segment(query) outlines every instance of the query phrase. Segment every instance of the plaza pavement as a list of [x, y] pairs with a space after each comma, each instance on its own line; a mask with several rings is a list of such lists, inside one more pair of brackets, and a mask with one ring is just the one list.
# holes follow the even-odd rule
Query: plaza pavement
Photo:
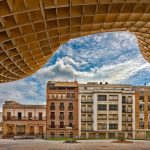
[[134, 141], [134, 143], [119, 144], [117, 143], [110, 143], [113, 141], [109, 140], [91, 140], [79, 141], [79, 143], [73, 144], [63, 143], [63, 141], [57, 141], [39, 140], [40, 139], [32, 140], [20, 140], [4, 139], [0, 139], [0, 150], [150, 150], [150, 141]]

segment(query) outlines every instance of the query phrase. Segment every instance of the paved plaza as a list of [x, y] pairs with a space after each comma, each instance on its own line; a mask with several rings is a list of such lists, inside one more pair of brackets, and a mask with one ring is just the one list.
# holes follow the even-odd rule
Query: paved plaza
[[113, 141], [107, 140], [93, 140], [79, 141], [79, 143], [73, 144], [62, 143], [64, 142], [62, 141], [57, 141], [39, 140], [7, 140], [1, 139], [0, 142], [0, 150], [134, 150], [132, 149], [139, 150], [150, 150], [150, 141], [134, 141], [134, 143], [126, 144], [110, 143]]

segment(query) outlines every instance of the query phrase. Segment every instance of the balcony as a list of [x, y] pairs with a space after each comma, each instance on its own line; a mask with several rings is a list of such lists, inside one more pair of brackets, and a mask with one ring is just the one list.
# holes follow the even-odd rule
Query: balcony
[[81, 128], [81, 131], [88, 132], [94, 131], [93, 130], [93, 128]]
[[118, 116], [117, 118], [109, 118], [109, 120], [118, 120]]
[[122, 103], [125, 104], [132, 104], [134, 102], [131, 100], [123, 100]]
[[55, 106], [50, 106], [50, 110], [55, 110]]
[[93, 119], [91, 118], [81, 118], [81, 121], [84, 122], [93, 122]]
[[131, 109], [122, 109], [122, 112], [125, 113], [132, 113], [134, 111]]
[[60, 120], [64, 120], [64, 115], [60, 115], [59, 118]]
[[81, 109], [81, 112], [84, 113], [92, 113], [94, 111], [91, 109]]
[[68, 120], [73, 120], [73, 116], [68, 116]]
[[123, 118], [122, 121], [125, 122], [132, 122], [134, 120], [131, 118]]
[[125, 127], [121, 129], [124, 131], [132, 131], [134, 129], [131, 127]]
[[85, 100], [86, 99], [81, 99], [81, 103], [93, 103], [93, 102], [92, 98], [90, 101], [90, 99], [88, 100], [89, 99]]
[[3, 121], [29, 121], [42, 120], [46, 120], [46, 117], [38, 117], [40, 116], [30, 117], [31, 118], [27, 117], [23, 116], [24, 117], [19, 117], [19, 118], [16, 116], [9, 117], [9, 118], [5, 116], [3, 116]]
[[99, 127], [96, 129], [101, 130], [107, 130], [107, 127]]

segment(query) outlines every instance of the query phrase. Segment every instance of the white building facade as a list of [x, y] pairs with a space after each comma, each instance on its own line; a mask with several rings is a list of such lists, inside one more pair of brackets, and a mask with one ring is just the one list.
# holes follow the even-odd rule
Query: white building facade
[[84, 138], [102, 138], [100, 139], [116, 138], [120, 135], [130, 139], [135, 137], [134, 133], [135, 129], [135, 93], [132, 89], [132, 86], [128, 85], [120, 85], [114, 84], [116, 85], [105, 83], [105, 84], [94, 82], [89, 82], [86, 84], [79, 84], [79, 93], [78, 98], [79, 102], [78, 104], [79, 118], [79, 137]]

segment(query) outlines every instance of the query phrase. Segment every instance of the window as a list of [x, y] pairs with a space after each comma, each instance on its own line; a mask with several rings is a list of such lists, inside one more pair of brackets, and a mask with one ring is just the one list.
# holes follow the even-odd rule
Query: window
[[139, 96], [139, 100], [143, 102], [144, 102], [144, 96]]
[[148, 102], [150, 102], [150, 96], [148, 96]]
[[66, 94], [64, 92], [62, 95], [63, 100], [64, 99], [66, 98]]
[[140, 129], [144, 129], [144, 122], [139, 122], [139, 127]]
[[55, 128], [55, 122], [53, 120], [51, 123], [51, 128]]
[[54, 100], [55, 99], [57, 99], [57, 94], [55, 92], [53, 95]]
[[69, 123], [69, 127], [73, 127], [73, 124], [71, 123]]
[[105, 95], [98, 95], [98, 101], [106, 101], [107, 100], [107, 96]]
[[13, 126], [8, 126], [8, 134], [11, 135], [13, 134]]
[[87, 102], [92, 102], [92, 96], [88, 96], [87, 98]]
[[51, 138], [55, 138], [55, 132], [51, 132]]
[[16, 128], [17, 135], [24, 135], [25, 133], [25, 126], [23, 125], [17, 125]]
[[60, 128], [64, 128], [64, 122], [60, 122]]
[[69, 103], [68, 109], [71, 110], [73, 110], [73, 103]]
[[40, 112], [39, 115], [39, 120], [42, 120], [43, 118], [42, 112]]
[[111, 138], [115, 138], [115, 133], [108, 133], [108, 138], [113, 139]]
[[60, 132], [60, 138], [64, 138], [64, 132]]
[[107, 128], [107, 124], [105, 123], [99, 123], [98, 126], [98, 130], [106, 130]]
[[58, 99], [61, 99], [61, 94], [59, 92], [58, 97]]
[[18, 120], [21, 120], [22, 118], [22, 113], [20, 112], [18, 112]]
[[86, 102], [86, 97], [87, 96], [83, 95], [81, 97], [81, 102]]
[[52, 102], [51, 101], [50, 110], [55, 110], [55, 104], [56, 103]]
[[118, 110], [118, 105], [109, 105], [109, 110]]
[[28, 120], [32, 120], [32, 113], [30, 111], [28, 114]]
[[43, 126], [39, 126], [39, 135], [43, 135]]
[[55, 119], [55, 112], [51, 112], [50, 119]]
[[109, 95], [109, 101], [118, 101], [118, 95]]
[[118, 124], [109, 124], [109, 129], [118, 129]]
[[75, 93], [71, 93], [71, 98], [75, 98]]
[[62, 120], [64, 119], [64, 112], [60, 112], [60, 114], [59, 119]]
[[69, 118], [69, 120], [73, 120], [73, 112], [69, 112], [68, 120]]
[[71, 93], [67, 93], [67, 98], [70, 98], [71, 97]]
[[111, 114], [110, 116], [109, 114], [109, 119], [112, 120], [118, 120], [118, 115], [116, 114]]
[[126, 96], [122, 96], [122, 103], [125, 103], [126, 101]]
[[11, 120], [11, 112], [7, 112], [7, 120]]
[[142, 104], [139, 105], [139, 110], [142, 111], [144, 111], [144, 105]]
[[32, 135], [34, 135], [34, 126], [30, 126], [29, 134]]
[[60, 110], [64, 110], [64, 103], [60, 103]]
[[98, 105], [98, 110], [107, 110], [107, 106], [105, 105]]
[[106, 120], [107, 119], [107, 115], [105, 114], [98, 114], [98, 120]]

